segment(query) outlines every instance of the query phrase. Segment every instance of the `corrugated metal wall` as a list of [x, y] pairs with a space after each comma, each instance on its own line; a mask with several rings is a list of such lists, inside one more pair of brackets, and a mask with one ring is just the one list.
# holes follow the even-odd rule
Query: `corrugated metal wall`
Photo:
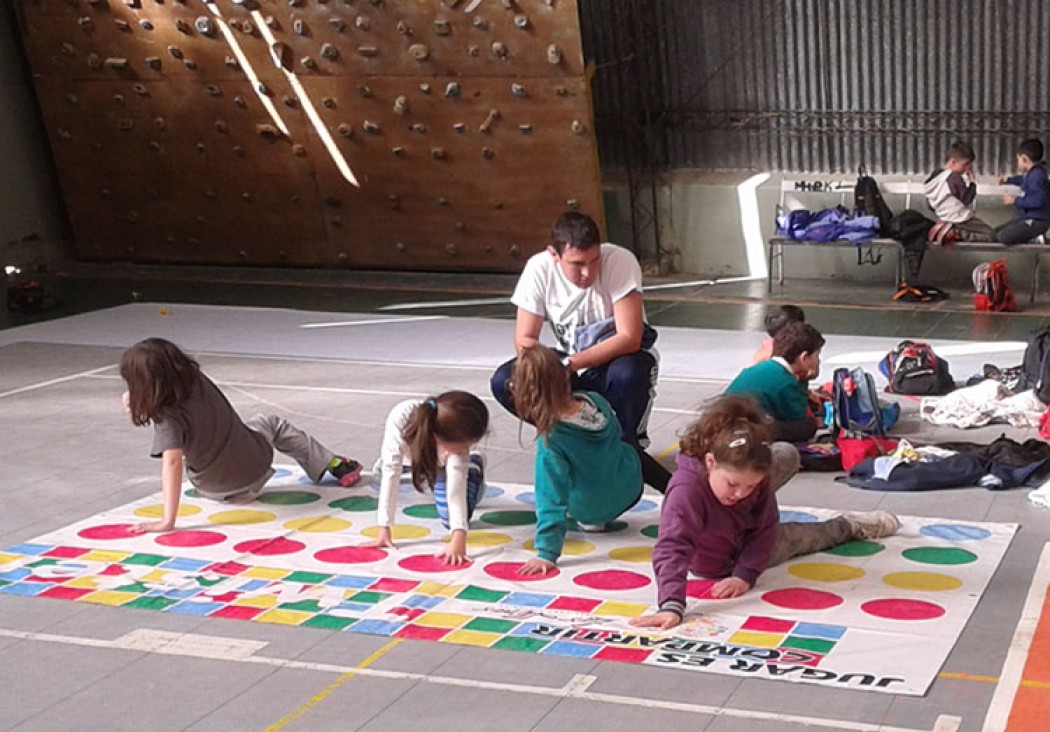
[[596, 63], [594, 93], [602, 162], [609, 169], [630, 166], [637, 147], [638, 91], [624, 84], [624, 70], [634, 73], [635, 86], [649, 90], [647, 121], [659, 140], [654, 149], [663, 168], [795, 171], [848, 171], [863, 162], [875, 173], [920, 173], [938, 165], [948, 143], [957, 136], [970, 141], [978, 151], [977, 169], [989, 173], [1012, 169], [1014, 148], [1023, 137], [1038, 136], [1050, 143], [1050, 4], [1045, 0], [639, 0], [585, 0], [580, 4], [587, 53]]

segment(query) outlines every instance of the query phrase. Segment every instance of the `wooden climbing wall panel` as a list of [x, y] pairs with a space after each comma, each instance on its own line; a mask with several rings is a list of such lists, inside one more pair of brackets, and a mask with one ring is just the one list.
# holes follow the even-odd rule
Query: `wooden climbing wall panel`
[[22, 34], [79, 250], [86, 259], [514, 272], [545, 243], [550, 224], [565, 208], [577, 208], [602, 220], [599, 172], [575, 0], [170, 0], [15, 0]]

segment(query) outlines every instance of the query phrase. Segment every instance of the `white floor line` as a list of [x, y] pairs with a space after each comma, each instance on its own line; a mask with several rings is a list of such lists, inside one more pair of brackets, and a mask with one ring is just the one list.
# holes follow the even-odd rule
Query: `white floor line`
[[[253, 655], [251, 641], [247, 645], [239, 639], [195, 634], [182, 634], [139, 628], [115, 640], [107, 640], [0, 628], [0, 636], [22, 640], [200, 658], [333, 674], [352, 674], [392, 680], [399, 680], [561, 698], [583, 699], [611, 704], [664, 710], [668, 709], [710, 716], [760, 720], [848, 732], [956, 732], [961, 719], [940, 714], [932, 730], [891, 726], [870, 723], [720, 707], [709, 705], [592, 692], [587, 690], [598, 678], [587, 675], [576, 675], [562, 687], [548, 687], [375, 669]], [[236, 650], [227, 656], [221, 654], [220, 649]]]
[[434, 316], [423, 316], [399, 318], [378, 319], [370, 320], [358, 320], [312, 323], [301, 324], [299, 327], [303, 329], [310, 329], [367, 325], [386, 325], [400, 323], [426, 321], [444, 319], [448, 319], [448, 316], [440, 315]]
[[384, 306], [377, 308], [378, 311], [401, 311], [448, 307], [466, 307], [470, 306], [504, 304], [511, 305], [509, 296], [494, 298], [483, 298], [428, 302], [423, 302], [401, 303]]
[[1022, 613], [1018, 623], [986, 717], [983, 732], [1001, 732], [1005, 730], [1013, 703], [1020, 685], [1024, 668], [1050, 582], [1050, 542], [1043, 547]]
[[37, 383], [14, 389], [4, 392], [0, 392], [0, 398], [11, 396], [70, 381], [80, 378], [93, 376], [101, 372], [115, 368], [118, 364], [113, 364], [105, 366]]

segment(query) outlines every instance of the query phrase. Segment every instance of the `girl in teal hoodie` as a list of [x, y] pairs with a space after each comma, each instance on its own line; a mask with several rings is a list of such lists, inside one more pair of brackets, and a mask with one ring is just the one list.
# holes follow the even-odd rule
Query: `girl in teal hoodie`
[[535, 500], [537, 519], [535, 542], [537, 556], [524, 564], [519, 571], [522, 575], [543, 574], [553, 569], [561, 553], [570, 515], [584, 530], [605, 530], [607, 524], [638, 503], [646, 482], [662, 493], [671, 475], [643, 450], [622, 440], [622, 433], [615, 414], [605, 399], [595, 392], [572, 392], [569, 371], [555, 352], [540, 344], [522, 350], [517, 360], [511, 384], [517, 415], [536, 426], [538, 437], [535, 471]]

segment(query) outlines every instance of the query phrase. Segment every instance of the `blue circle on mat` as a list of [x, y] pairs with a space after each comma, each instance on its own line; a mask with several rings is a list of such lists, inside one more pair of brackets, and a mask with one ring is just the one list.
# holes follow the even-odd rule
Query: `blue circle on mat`
[[289, 476], [293, 473], [291, 470], [284, 468], [274, 468], [273, 478], [284, 478]]
[[977, 541], [986, 539], [991, 536], [991, 532], [986, 529], [970, 525], [960, 524], [932, 524], [921, 528], [920, 533], [926, 536], [954, 541]]
[[505, 493], [504, 489], [491, 485], [486, 484], [484, 498], [489, 499], [496, 498], [501, 496]]
[[781, 523], [786, 522], [794, 522], [805, 523], [816, 522], [820, 519], [813, 514], [799, 511], [787, 510], [781, 510], [779, 513], [779, 520]]
[[515, 500], [522, 503], [530, 505], [535, 505], [535, 494], [532, 492], [525, 492], [515, 496]]
[[653, 501], [644, 499], [638, 501], [630, 510], [630, 512], [642, 512], [652, 510], [657, 508], [657, 504]]

